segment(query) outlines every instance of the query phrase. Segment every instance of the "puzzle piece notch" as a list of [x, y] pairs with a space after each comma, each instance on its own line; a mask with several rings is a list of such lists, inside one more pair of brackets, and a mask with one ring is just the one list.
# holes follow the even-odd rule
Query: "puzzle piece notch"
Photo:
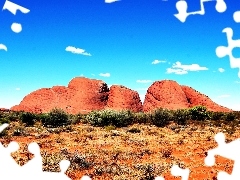
[[235, 13], [234, 11], [233, 18], [236, 23], [240, 23], [240, 11], [236, 11]]
[[[173, 15], [182, 22], [185, 22], [188, 16], [191, 15], [197, 15], [195, 14], [204, 15], [205, 13], [205, 11], [203, 3], [206, 2], [213, 1], [215, 0], [200, 0], [201, 9], [199, 11], [191, 12], [187, 12], [188, 6], [187, 2], [184, 0], [178, 0], [180, 1], [176, 2], [176, 8], [178, 12], [179, 13]], [[220, 13], [222, 13], [226, 11], [227, 7], [226, 2], [225, 4], [224, 0], [216, 0], [216, 2], [215, 9]]]
[[230, 63], [230, 67], [233, 68], [239, 68], [238, 76], [240, 79], [240, 58], [234, 58], [232, 52], [234, 48], [240, 48], [240, 39], [234, 40], [232, 39], [233, 35], [233, 31], [232, 28], [228, 27], [222, 30], [223, 33], [226, 33], [228, 45], [227, 47], [223, 46], [218, 46], [215, 51], [217, 56], [220, 58], [224, 57], [228, 55], [229, 57]]
[[[171, 169], [171, 174], [174, 176], [181, 176], [182, 178], [182, 180], [188, 180], [190, 172], [190, 170], [188, 168], [184, 169], [181, 168], [177, 165], [173, 165]], [[159, 176], [154, 179], [156, 180], [166, 180], [161, 176]]]
[[[25, 14], [30, 12], [30, 10], [17, 4], [13, 3], [8, 0], [6, 0], [4, 5], [2, 9], [3, 10], [7, 10], [13, 14], [14, 15], [16, 15], [17, 11], [18, 10]], [[22, 25], [19, 23], [13, 22], [15, 23], [12, 23], [11, 27], [12, 31], [16, 33], [20, 33], [22, 30]]]
[[234, 161], [234, 166], [231, 175], [223, 171], [220, 171], [217, 176], [218, 180], [235, 180], [239, 179], [240, 175], [240, 170], [239, 172], [240, 166], [240, 158], [239, 154], [240, 148], [240, 139], [237, 139], [231, 142], [227, 143], [225, 141], [225, 137], [223, 133], [219, 133], [215, 135], [215, 139], [218, 144], [218, 147], [210, 150], [208, 150], [208, 154], [206, 158], [205, 159], [205, 164], [208, 166], [213, 166], [215, 163], [215, 156], [218, 155], [219, 155], [228, 159], [230, 159]]
[[177, 165], [173, 165], [171, 169], [171, 174], [175, 176], [181, 176], [182, 178], [182, 180], [188, 180], [190, 172], [190, 170], [188, 168], [184, 169], [181, 168]]
[[164, 177], [160, 176], [158, 176], [153, 180], [165, 180]]
[[81, 179], [82, 180], [93, 180], [88, 176], [84, 175]]

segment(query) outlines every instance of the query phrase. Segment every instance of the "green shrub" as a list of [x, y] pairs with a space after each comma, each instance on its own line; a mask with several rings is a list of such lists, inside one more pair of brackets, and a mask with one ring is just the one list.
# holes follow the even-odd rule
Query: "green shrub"
[[0, 117], [0, 125], [5, 124], [3, 123], [8, 123], [9, 125], [10, 122], [8, 118], [6, 117]]
[[172, 115], [171, 111], [167, 110], [168, 109], [159, 108], [155, 110], [154, 110], [150, 117], [151, 117], [151, 122], [152, 124], [157, 126], [159, 127], [163, 127], [169, 124], [170, 120], [172, 119]]
[[179, 109], [174, 111], [173, 112], [173, 121], [180, 125], [186, 125], [188, 119], [189, 120], [190, 118], [190, 114], [188, 110], [186, 109]]
[[207, 113], [207, 108], [204, 106], [196, 106], [189, 109], [189, 110], [191, 117], [192, 120], [205, 120], [210, 118], [208, 112]]
[[34, 113], [28, 112], [24, 112], [20, 114], [20, 119], [22, 122], [23, 123], [27, 124], [25, 125], [28, 126], [33, 126], [37, 118], [37, 117]]
[[141, 112], [138, 112], [134, 114], [134, 122], [137, 123], [141, 123], [145, 124], [149, 122], [149, 115], [145, 113]]
[[15, 112], [10, 112], [5, 115], [8, 120], [11, 121], [15, 121], [19, 120], [19, 114]]
[[223, 112], [216, 112], [210, 111], [208, 112], [211, 120], [223, 120], [224, 114]]
[[109, 109], [106, 109], [98, 111], [93, 111], [87, 114], [86, 118], [87, 122], [94, 126], [101, 126], [101, 127], [110, 125], [118, 127], [124, 127], [129, 125], [133, 122], [134, 118], [134, 116], [132, 112], [130, 111], [117, 111]]
[[58, 127], [66, 125], [70, 124], [69, 123], [68, 115], [64, 110], [57, 108], [52, 109], [48, 114], [42, 114], [41, 118], [42, 122], [42, 123], [44, 126], [53, 127]]
[[229, 121], [234, 121], [237, 117], [235, 113], [231, 112], [228, 112], [224, 113], [224, 120]]

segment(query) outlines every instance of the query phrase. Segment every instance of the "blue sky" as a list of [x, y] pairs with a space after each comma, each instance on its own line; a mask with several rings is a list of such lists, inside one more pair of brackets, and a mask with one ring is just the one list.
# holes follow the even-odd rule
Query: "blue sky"
[[[240, 79], [238, 75], [239, 68], [231, 68], [228, 55], [220, 59], [215, 52], [217, 46], [227, 46], [226, 34], [221, 31], [227, 27], [233, 28], [233, 39], [240, 39], [240, 23], [236, 23], [233, 18], [233, 13], [240, 10], [240, 2], [236, 0], [225, 0], [227, 7], [226, 12], [220, 13], [215, 9], [216, 1], [204, 2], [205, 15], [189, 15], [184, 23], [173, 16], [178, 12], [176, 8], [176, 0], [123, 0], [112, 3], [106, 3], [102, 0], [92, 0], [44, 1], [12, 0], [12, 2], [30, 10], [27, 14], [19, 11], [15, 15], [7, 9], [0, 11], [0, 44], [5, 45], [7, 50], [0, 46], [0, 107], [9, 108], [14, 105], [19, 104], [23, 97], [33, 91], [43, 87], [51, 87], [55, 85], [67, 85], [72, 78], [79, 76], [103, 80], [110, 86], [114, 84], [121, 84], [139, 92], [141, 99], [143, 100], [148, 87], [155, 81], [167, 79], [175, 80], [180, 84], [190, 86], [207, 95], [214, 101], [222, 105], [240, 111]], [[188, 12], [200, 11], [200, 0], [188, 0]], [[16, 33], [11, 28], [12, 23], [18, 23], [22, 25], [22, 32]], [[233, 48], [233, 57], [240, 58], [240, 52], [238, 48]], [[5, 0], [0, 0], [0, 8], [5, 4]]]

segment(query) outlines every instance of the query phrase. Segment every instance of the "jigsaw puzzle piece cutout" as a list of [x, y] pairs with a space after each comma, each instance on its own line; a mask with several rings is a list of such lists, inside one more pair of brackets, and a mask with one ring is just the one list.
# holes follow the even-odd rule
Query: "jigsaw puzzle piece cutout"
[[179, 13], [173, 15], [182, 22], [185, 22], [187, 17], [188, 17], [189, 14], [187, 12], [188, 6], [186, 1], [183, 1], [181, 0], [176, 3], [176, 8], [178, 12]]
[[[88, 176], [84, 175], [80, 180], [93, 180]], [[157, 180], [159, 179], [154, 179]], [[163, 178], [163, 180], [164, 180], [164, 179]]]
[[224, 0], [217, 0], [215, 7], [215, 10], [216, 8], [217, 12], [222, 13], [226, 11], [227, 7], [227, 6]]
[[240, 11], [236, 11], [235, 13], [234, 11], [233, 18], [236, 23], [240, 23]]
[[[0, 132], [1, 132], [6, 129], [9, 125], [10, 124], [5, 123], [1, 125], [0, 128]], [[5, 48], [7, 46], [5, 46], [1, 44], [1, 47]]]
[[18, 10], [25, 14], [30, 12], [30, 10], [19, 5], [11, 2], [8, 0], [6, 0], [2, 10], [7, 10], [13, 14], [16, 15], [17, 10]]
[[174, 176], [181, 176], [182, 178], [182, 180], [188, 180], [190, 172], [190, 170], [188, 168], [184, 169], [181, 168], [177, 165], [173, 165], [171, 169], [171, 174]]
[[218, 175], [218, 179], [221, 180], [237, 180], [240, 176], [240, 170], [239, 172], [240, 166], [240, 157], [239, 153], [240, 149], [240, 139], [237, 139], [231, 142], [227, 143], [225, 141], [225, 137], [223, 133], [219, 133], [215, 135], [215, 139], [218, 144], [218, 147], [210, 150], [209, 149], [207, 157], [205, 159], [205, 164], [208, 166], [213, 166], [215, 163], [215, 156], [218, 155], [234, 161], [234, 166], [231, 175], [223, 171], [219, 172]]
[[161, 176], [157, 176], [154, 180], [165, 180], [165, 178]]
[[17, 163], [11, 155], [11, 153], [16, 152], [19, 148], [19, 146], [17, 142], [13, 141], [9, 143], [9, 145], [5, 148], [0, 142], [0, 171], [1, 177], [8, 177], [9, 179], [13, 179], [17, 177], [18, 177], [21, 172], [21, 166], [18, 164]]
[[[184, 0], [178, 0], [180, 1], [176, 2], [176, 8], [178, 12], [179, 13], [173, 15], [182, 22], [185, 22], [187, 17], [190, 15], [197, 15], [195, 14], [203, 15], [205, 14], [205, 10], [204, 5], [205, 2], [213, 1], [215, 0], [200, 0], [200, 7], [201, 7], [199, 11], [189, 12], [187, 12], [188, 6], [187, 2]], [[222, 13], [226, 11], [227, 7], [226, 2], [225, 4], [224, 0], [216, 0], [216, 2], [215, 9], [220, 13]]]
[[232, 53], [233, 49], [236, 48], [240, 48], [240, 39], [234, 40], [232, 39], [233, 35], [233, 30], [229, 27], [222, 29], [223, 34], [224, 33], [226, 33], [228, 45], [227, 47], [223, 46], [218, 46], [216, 49], [216, 55], [220, 58], [224, 57], [228, 55], [229, 57], [230, 63], [230, 67], [233, 68], [239, 68], [239, 70], [238, 75], [240, 79], [240, 58], [235, 58]]
[[33, 179], [37, 177], [37, 176], [41, 176], [42, 172], [43, 174], [42, 165], [42, 157], [40, 152], [40, 148], [38, 144], [35, 142], [31, 142], [28, 146], [28, 151], [34, 155], [34, 157], [21, 167], [21, 175], [24, 176], [28, 176], [25, 178], [29, 179]]
[[45, 172], [47, 171], [42, 172], [42, 174], [41, 178], [44, 178], [46, 180], [58, 179], [59, 180], [72, 180], [65, 174], [70, 165], [70, 161], [66, 160], [62, 160], [59, 164], [60, 166], [60, 170], [62, 171], [58, 172]]

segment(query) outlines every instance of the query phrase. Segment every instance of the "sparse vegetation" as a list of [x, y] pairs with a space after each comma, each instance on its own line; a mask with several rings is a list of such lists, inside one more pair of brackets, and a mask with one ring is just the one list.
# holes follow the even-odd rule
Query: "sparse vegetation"
[[51, 127], [58, 127], [66, 125], [70, 124], [69, 123], [69, 117], [67, 113], [63, 110], [61, 109], [56, 108], [52, 109], [49, 113], [50, 114], [45, 114], [41, 116], [41, 119], [44, 126]]
[[172, 116], [171, 111], [167, 110], [168, 109], [159, 108], [154, 111], [153, 112], [150, 116], [151, 122], [152, 124], [157, 126], [158, 127], [163, 127], [169, 124], [170, 122], [171, 119], [172, 121]]
[[[225, 132], [227, 141], [230, 142], [239, 136], [239, 112], [221, 113], [208, 111], [204, 108], [200, 107], [196, 107], [189, 109], [185, 109], [173, 111], [162, 109], [158, 109], [150, 113], [134, 113], [130, 111], [118, 111], [111, 110], [93, 111], [85, 115], [80, 114], [76, 115], [68, 114], [60, 109], [54, 109], [48, 113], [37, 114], [21, 112], [19, 113], [14, 112], [10, 113], [0, 112], [0, 123], [9, 122], [10, 126], [0, 134], [1, 141], [5, 146], [15, 139], [23, 144], [29, 144], [29, 142], [34, 141], [40, 145], [43, 159], [43, 169], [49, 171], [60, 171], [59, 162], [63, 159], [70, 160], [71, 165], [66, 173], [71, 179], [79, 179], [80, 175], [88, 174], [95, 179], [143, 179], [141, 180], [153, 179], [157, 176], [167, 174], [172, 164], [178, 164], [182, 161], [187, 168], [194, 169], [202, 163], [202, 158], [207, 149], [212, 149], [215, 145], [214, 134], [220, 131]], [[27, 148], [23, 148], [18, 152], [12, 155], [19, 164], [25, 164], [29, 159], [29, 153]], [[219, 159], [219, 169], [224, 168], [225, 160]], [[194, 151], [200, 147], [204, 147], [203, 151]], [[205, 141], [198, 141], [198, 137], [204, 140]], [[60, 152], [59, 147], [65, 147]], [[179, 152], [179, 147], [184, 150]], [[189, 160], [185, 164], [185, 159]]]
[[86, 117], [87, 122], [94, 126], [98, 126], [102, 127], [111, 125], [114, 126], [119, 127], [123, 127], [133, 124], [134, 118], [134, 116], [132, 112], [130, 111], [117, 111], [109, 109], [103, 109], [105, 110], [97, 111], [93, 111], [89, 113]]

